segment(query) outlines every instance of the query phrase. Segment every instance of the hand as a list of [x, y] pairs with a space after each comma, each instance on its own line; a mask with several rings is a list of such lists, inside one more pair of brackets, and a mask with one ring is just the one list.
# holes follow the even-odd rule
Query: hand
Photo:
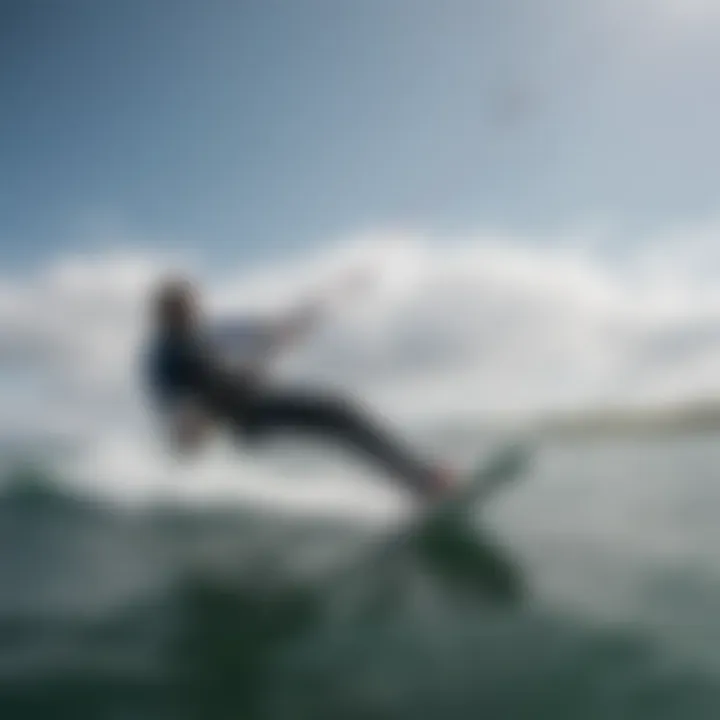
[[291, 315], [280, 322], [275, 337], [275, 346], [285, 346], [297, 342], [310, 332], [319, 320], [321, 315], [322, 306], [317, 303], [308, 303], [308, 304], [294, 311]]
[[177, 410], [171, 429], [173, 444], [183, 454], [197, 451], [207, 439], [211, 426], [210, 418], [198, 405], [188, 404]]

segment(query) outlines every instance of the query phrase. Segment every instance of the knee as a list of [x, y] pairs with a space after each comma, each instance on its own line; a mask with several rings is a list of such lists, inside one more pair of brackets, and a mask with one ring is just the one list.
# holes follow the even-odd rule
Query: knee
[[327, 416], [332, 418], [344, 425], [350, 424], [354, 424], [358, 421], [362, 414], [357, 401], [345, 394], [340, 393], [336, 394], [327, 394], [323, 396], [320, 401], [324, 412]]

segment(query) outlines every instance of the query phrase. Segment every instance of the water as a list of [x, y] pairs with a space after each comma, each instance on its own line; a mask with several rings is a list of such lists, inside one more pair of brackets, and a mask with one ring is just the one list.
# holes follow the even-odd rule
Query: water
[[526, 477], [488, 503], [462, 533], [423, 539], [391, 562], [369, 566], [358, 561], [379, 533], [391, 529], [365, 520], [324, 519], [237, 507], [220, 510], [114, 507], [72, 495], [51, 477], [19, 477], [16, 469], [0, 502], [0, 718], [207, 719], [470, 718], [694, 719], [720, 717], [720, 523], [720, 485], [717, 481], [720, 450], [712, 436], [544, 444]]

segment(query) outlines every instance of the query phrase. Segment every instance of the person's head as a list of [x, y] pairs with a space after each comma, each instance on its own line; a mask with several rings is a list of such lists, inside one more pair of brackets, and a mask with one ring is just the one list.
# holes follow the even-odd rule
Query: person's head
[[162, 331], [182, 333], [192, 330], [198, 321], [199, 309], [199, 302], [196, 289], [189, 280], [180, 278], [173, 278], [162, 281], [154, 294], [154, 318], [156, 326]]

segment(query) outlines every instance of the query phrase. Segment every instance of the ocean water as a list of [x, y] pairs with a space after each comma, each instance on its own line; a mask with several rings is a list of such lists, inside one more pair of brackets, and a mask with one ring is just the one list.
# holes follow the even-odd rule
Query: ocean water
[[0, 502], [0, 718], [151, 720], [193, 718], [292, 719], [437, 718], [690, 720], [720, 716], [720, 448], [714, 436], [541, 442], [528, 472], [452, 530], [425, 536], [388, 559], [367, 563], [369, 547], [396, 528], [397, 520], [302, 515], [229, 504], [220, 509], [161, 506], [116, 506], [70, 492], [52, 473], [7, 465]]

